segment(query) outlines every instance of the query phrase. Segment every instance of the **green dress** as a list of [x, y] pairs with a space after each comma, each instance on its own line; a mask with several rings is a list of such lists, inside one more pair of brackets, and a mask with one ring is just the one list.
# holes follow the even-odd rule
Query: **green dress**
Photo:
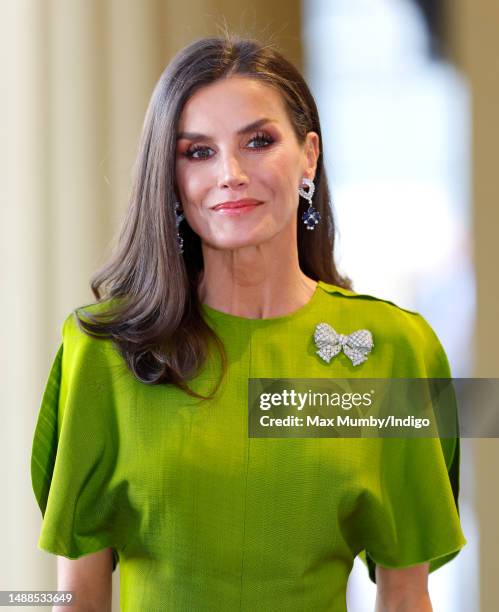
[[[250, 319], [224, 313], [203, 304], [203, 316], [224, 341], [230, 368], [215, 400], [201, 402], [172, 386], [143, 384], [132, 375], [111, 341], [91, 339], [79, 329], [71, 312], [63, 322], [62, 339], [49, 375], [34, 436], [31, 460], [32, 484], [43, 518], [38, 548], [73, 559], [112, 546], [114, 553], [113, 571], [120, 562], [121, 609], [132, 612], [147, 611], [245, 612], [346, 611], [346, 585], [355, 557], [359, 554], [374, 582], [376, 563], [393, 569], [430, 561], [430, 572], [454, 558], [466, 542], [461, 529], [458, 507], [459, 439], [305, 438], [248, 438], [248, 377], [284, 378], [393, 377], [450, 377], [448, 359], [434, 331], [422, 316], [385, 300], [348, 290], [320, 281], [309, 303], [289, 315], [264, 319]], [[365, 362], [355, 367], [342, 351], [327, 364], [316, 353], [313, 337], [316, 324], [326, 322], [344, 335], [365, 327], [373, 333], [374, 347]], [[197, 391], [207, 395], [219, 375], [219, 357], [208, 359], [202, 372], [189, 385]]]

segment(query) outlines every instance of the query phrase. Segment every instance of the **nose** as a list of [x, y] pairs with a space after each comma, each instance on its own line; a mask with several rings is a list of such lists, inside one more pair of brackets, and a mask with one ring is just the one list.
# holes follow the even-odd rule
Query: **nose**
[[247, 184], [249, 180], [241, 165], [234, 155], [227, 155], [222, 159], [221, 164], [220, 174], [218, 182], [218, 187], [222, 188], [227, 187], [232, 188]]

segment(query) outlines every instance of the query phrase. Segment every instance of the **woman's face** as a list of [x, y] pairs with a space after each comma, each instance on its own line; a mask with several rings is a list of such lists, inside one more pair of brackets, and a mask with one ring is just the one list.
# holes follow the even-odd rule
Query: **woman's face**
[[[234, 248], [259, 244], [270, 239], [280, 232], [289, 232], [290, 239], [296, 242], [296, 218], [299, 201], [298, 188], [303, 177], [314, 178], [319, 149], [316, 132], [309, 132], [304, 146], [298, 143], [280, 95], [277, 91], [255, 79], [236, 76], [215, 82], [196, 91], [185, 105], [180, 117], [177, 134], [176, 177], [180, 199], [187, 222], [204, 242], [215, 248]], [[251, 198], [261, 203], [238, 214], [212, 210], [219, 203]]]

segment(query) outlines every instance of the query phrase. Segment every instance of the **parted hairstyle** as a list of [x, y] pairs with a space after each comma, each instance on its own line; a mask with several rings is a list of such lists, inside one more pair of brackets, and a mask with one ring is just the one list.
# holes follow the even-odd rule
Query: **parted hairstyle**
[[[105, 308], [84, 309], [91, 305], [81, 306], [74, 311], [81, 330], [94, 337], [111, 339], [132, 372], [140, 381], [150, 384], [171, 383], [190, 395], [203, 399], [213, 398], [226, 372], [227, 358], [222, 341], [203, 318], [198, 292], [198, 284], [203, 267], [201, 240], [184, 219], [179, 229], [184, 241], [184, 254], [178, 252], [176, 233], [175, 200], [179, 201], [175, 170], [177, 125], [184, 105], [197, 90], [218, 80], [238, 75], [254, 78], [278, 91], [282, 96], [298, 142], [303, 144], [308, 131], [316, 131], [320, 140], [320, 152], [316, 169], [313, 205], [321, 214], [321, 222], [310, 232], [301, 220], [304, 208], [298, 205], [297, 242], [300, 269], [308, 277], [351, 289], [351, 279], [339, 275], [334, 258], [335, 226], [323, 159], [321, 131], [316, 102], [298, 69], [269, 43], [230, 35], [201, 38], [181, 50], [172, 60], [161, 75], [154, 89], [147, 109], [140, 139], [128, 209], [111, 256], [90, 278], [90, 286], [98, 304], [105, 303]], [[188, 388], [187, 381], [197, 375], [207, 358], [211, 343], [218, 349], [222, 365], [222, 375], [215, 388], [207, 397]]]

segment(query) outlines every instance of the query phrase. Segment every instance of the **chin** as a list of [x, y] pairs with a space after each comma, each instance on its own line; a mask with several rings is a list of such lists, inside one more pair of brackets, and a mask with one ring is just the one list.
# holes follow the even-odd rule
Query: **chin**
[[232, 250], [239, 249], [247, 247], [256, 247], [263, 243], [263, 240], [248, 240], [244, 241], [238, 240], [232, 241], [219, 241], [215, 247], [222, 250]]
[[250, 246], [256, 246], [269, 240], [273, 235], [266, 232], [256, 232], [252, 233], [241, 229], [241, 231], [234, 230], [233, 232], [215, 233], [210, 236], [205, 238], [201, 237], [201, 240], [211, 247], [219, 249], [235, 249]]

